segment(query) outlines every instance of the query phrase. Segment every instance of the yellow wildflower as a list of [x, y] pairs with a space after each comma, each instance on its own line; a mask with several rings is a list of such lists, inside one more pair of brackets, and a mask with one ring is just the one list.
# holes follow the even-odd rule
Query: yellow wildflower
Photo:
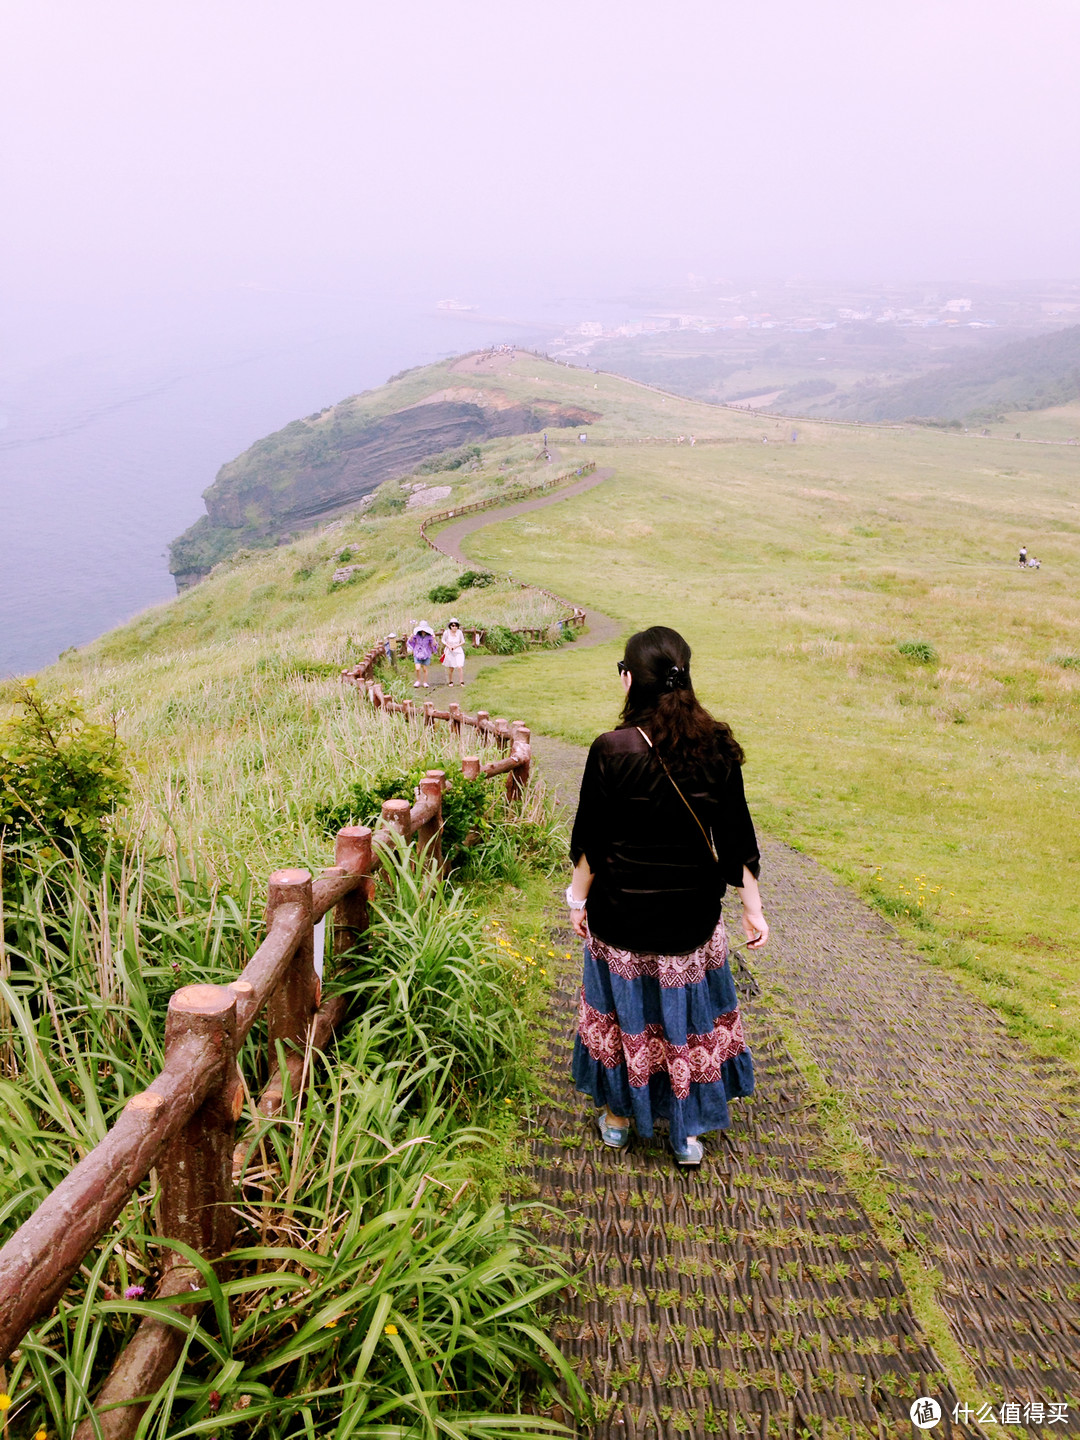
[[389, 1336], [396, 1336], [398, 1333], [398, 1328], [393, 1324], [387, 1324], [384, 1329], [384, 1333]]
[[34, 1440], [47, 1440], [47, 1431], [43, 1427], [35, 1431]]
[[0, 1413], [5, 1412], [9, 1409], [13, 1402], [11, 1397], [6, 1393], [0, 1393]]

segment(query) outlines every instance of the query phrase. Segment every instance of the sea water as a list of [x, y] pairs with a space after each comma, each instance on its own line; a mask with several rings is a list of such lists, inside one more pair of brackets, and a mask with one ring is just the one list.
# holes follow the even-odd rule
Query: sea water
[[501, 318], [437, 309], [436, 296], [350, 296], [346, 302], [331, 294], [273, 293], [235, 289], [226, 293], [132, 300], [108, 306], [7, 307], [0, 357], [0, 677], [31, 672], [175, 592], [167, 561], [167, 545], [203, 513], [201, 496], [222, 464], [289, 421], [383, 382], [394, 372], [451, 354], [509, 341], [543, 347], [560, 324]]

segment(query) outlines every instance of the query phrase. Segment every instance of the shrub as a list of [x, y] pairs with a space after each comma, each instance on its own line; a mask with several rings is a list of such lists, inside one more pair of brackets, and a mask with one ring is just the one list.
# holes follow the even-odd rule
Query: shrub
[[1067, 669], [1080, 669], [1080, 656], [1066, 654], [1064, 655], [1057, 655], [1049, 657], [1049, 663]]
[[88, 721], [77, 696], [44, 697], [33, 679], [16, 688], [14, 699], [21, 712], [0, 726], [0, 828], [11, 838], [47, 843], [60, 842], [67, 849], [76, 844], [93, 847], [105, 839], [110, 818], [127, 797], [129, 786], [128, 754], [113, 725], [101, 725]]
[[456, 586], [443, 584], [433, 587], [428, 593], [428, 597], [433, 603], [442, 604], [452, 603], [459, 598], [460, 591]]
[[928, 642], [911, 640], [898, 643], [897, 650], [906, 658], [920, 664], [932, 664], [938, 662], [938, 651]]
[[483, 644], [485, 649], [491, 654], [504, 655], [519, 653], [527, 649], [527, 643], [523, 637], [515, 633], [505, 626], [492, 626], [485, 632]]
[[458, 577], [456, 583], [460, 590], [471, 588], [485, 588], [494, 584], [496, 578], [491, 572], [467, 570]]
[[[427, 768], [442, 768], [421, 762], [408, 771], [385, 772], [369, 785], [359, 782], [352, 784], [342, 799], [316, 805], [315, 818], [330, 837], [347, 824], [362, 824], [376, 827], [380, 821], [382, 803], [387, 799], [402, 798], [411, 800]], [[466, 839], [478, 829], [490, 805], [494, 792], [491, 782], [485, 779], [465, 780], [459, 770], [448, 775], [448, 784], [443, 796], [443, 821], [442, 844], [444, 857], [449, 867], [459, 864], [467, 852]]]
[[406, 497], [400, 492], [381, 495], [374, 499], [367, 509], [366, 514], [372, 517], [385, 516], [402, 513], [406, 507]]
[[443, 452], [426, 460], [416, 467], [413, 473], [423, 475], [455, 470], [480, 462], [482, 454], [480, 446], [474, 444], [464, 446], [457, 449]]

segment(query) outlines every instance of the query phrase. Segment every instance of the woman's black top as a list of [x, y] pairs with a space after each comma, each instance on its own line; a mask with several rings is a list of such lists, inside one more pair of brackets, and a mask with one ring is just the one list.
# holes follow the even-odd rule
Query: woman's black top
[[571, 841], [574, 864], [584, 854], [594, 875], [587, 906], [589, 930], [608, 944], [640, 953], [683, 954], [698, 948], [716, 928], [727, 884], [742, 885], [744, 865], [757, 878], [761, 858], [745, 797], [740, 766], [716, 761], [688, 779], [675, 772], [677, 784], [715, 845], [720, 863], [714, 861], [707, 842], [654, 753], [636, 728], [626, 727], [600, 735], [592, 744], [585, 768]]

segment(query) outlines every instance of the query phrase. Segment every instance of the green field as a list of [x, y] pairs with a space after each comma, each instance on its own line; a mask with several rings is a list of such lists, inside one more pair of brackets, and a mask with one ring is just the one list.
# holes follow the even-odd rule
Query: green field
[[[487, 529], [466, 544], [471, 558], [533, 578], [624, 620], [629, 628], [665, 622], [685, 632], [695, 651], [695, 675], [704, 700], [733, 723], [749, 752], [747, 785], [763, 828], [814, 855], [858, 885], [915, 938], [929, 958], [952, 967], [1030, 1039], [1070, 1055], [1080, 1034], [1075, 937], [1078, 907], [1070, 876], [1077, 859], [1078, 745], [1080, 522], [1076, 453], [1067, 448], [951, 436], [931, 430], [803, 426], [797, 442], [604, 447], [600, 426], [592, 438], [593, 454], [618, 472], [606, 486], [540, 513]], [[487, 707], [528, 716], [537, 728], [582, 741], [614, 721], [620, 694], [614, 669], [618, 646], [510, 663], [481, 685]], [[681, 422], [715, 434], [715, 411], [678, 404]], [[1013, 554], [1022, 539], [1044, 564], [1038, 572], [1019, 572]], [[933, 647], [929, 664], [900, 652], [908, 641]], [[770, 434], [767, 421], [746, 419], [744, 433]]]
[[[540, 625], [560, 611], [525, 578], [634, 627], [667, 622], [688, 636], [699, 694], [734, 726], [748, 753], [746, 787], [761, 830], [816, 856], [889, 917], [931, 963], [944, 966], [1033, 1046], [1075, 1061], [1080, 1022], [1076, 945], [1080, 528], [1076, 449], [930, 428], [794, 424], [712, 407], [524, 355], [507, 371], [475, 381], [517, 397], [575, 402], [604, 413], [582, 446], [564, 432], [549, 463], [531, 437], [488, 441], [479, 467], [450, 476], [452, 508], [592, 459], [615, 473], [586, 493], [481, 529], [465, 542], [470, 566], [495, 569], [499, 582], [437, 605], [427, 595], [464, 568], [423, 545], [401, 481], [387, 481], [370, 508], [278, 548], [234, 556], [200, 585], [64, 658], [40, 677], [41, 692], [78, 691], [91, 717], [113, 717], [134, 764], [110, 859], [72, 866], [47, 847], [21, 878], [4, 879], [6, 950], [24, 972], [5, 1002], [24, 1019], [8, 1041], [9, 1105], [0, 1108], [0, 1140], [15, 1157], [1, 1194], [9, 1232], [73, 1161], [77, 1136], [95, 1142], [120, 1105], [155, 1070], [163, 1001], [176, 983], [235, 974], [255, 937], [266, 874], [282, 864], [327, 865], [333, 829], [380, 784], [404, 794], [429, 764], [454, 772], [463, 740], [370, 711], [337, 673], [388, 632], [457, 615], [481, 625]], [[341, 1203], [311, 1177], [337, 1174], [319, 1110], [279, 1172], [288, 1197], [310, 1192], [315, 1235], [346, 1217], [416, 1205], [432, 1174], [458, 1198], [424, 1222], [457, 1227], [466, 1259], [509, 1244], [498, 1283], [524, 1316], [539, 1297], [532, 1268], [519, 1265], [511, 1214], [482, 1207], [505, 1186], [520, 1134], [515, 1118], [536, 1070], [527, 1023], [545, 1006], [548, 908], [564, 842], [538, 787], [524, 812], [492, 809], [456, 878], [466, 890], [429, 901], [406, 877], [384, 898], [375, 969], [335, 978], [367, 995], [374, 980], [452, 962], [459, 982], [517, 999], [504, 1016], [464, 992], [414, 1034], [420, 996], [351, 1032], [327, 1077], [341, 1093], [330, 1101], [377, 1146], [396, 1143], [402, 1115], [434, 1145], [401, 1180]], [[413, 1307], [445, 1293], [420, 1247], [398, 1313], [365, 1280], [297, 1301], [296, 1324], [316, 1323], [327, 1410], [360, 1416], [376, 1393], [401, 1409], [409, 1375], [384, 1341], [405, 1333]], [[582, 744], [616, 721], [620, 642], [468, 662], [468, 703]], [[97, 1323], [100, 1280], [121, 1291], [154, 1270], [137, 1203], [122, 1222], [129, 1247], [70, 1297], [100, 1349], [48, 1364], [32, 1385], [24, 1361], [8, 1383], [48, 1428], [82, 1405], [83, 1374], [96, 1383], [138, 1306]], [[448, 1410], [519, 1413], [522, 1366], [555, 1379], [530, 1339], [508, 1389], [498, 1377], [444, 1403]], [[258, 1366], [293, 1363], [272, 1332], [242, 1332], [234, 1385], [257, 1396]], [[452, 1075], [487, 1045], [481, 1074], [451, 1097], [427, 1092], [414, 1115], [398, 1094], [441, 1068], [433, 1044]], [[354, 1336], [366, 1333], [381, 1357], [377, 1390], [350, 1391]], [[207, 1426], [216, 1370], [203, 1366], [180, 1395], [187, 1421]], [[495, 1347], [511, 1345], [513, 1321], [479, 1288], [467, 1298]], [[107, 1058], [101, 1079], [52, 1094], [56, 1045], [85, 1069]], [[59, 999], [51, 1035], [34, 1029], [34, 1003], [43, 988]], [[269, 1412], [292, 1393], [291, 1371], [260, 1399]], [[1026, 431], [1069, 424], [1063, 413], [1023, 417]], [[1014, 558], [1023, 540], [1044, 568], [1020, 572]], [[250, 1043], [245, 1059], [255, 1094], [263, 1061]], [[368, 1124], [375, 1075], [386, 1117]], [[858, 1149], [852, 1133], [835, 1128], [829, 1142]], [[931, 1273], [912, 1249], [910, 1281]], [[344, 586], [332, 580], [341, 564], [359, 566]], [[62, 1119], [46, 1131], [23, 1111]], [[413, 696], [402, 670], [386, 683]]]
[[[506, 372], [454, 382], [590, 406], [604, 413], [585, 446], [562, 444], [560, 467], [587, 455], [617, 472], [596, 490], [516, 521], [493, 525], [467, 542], [472, 559], [538, 582], [635, 626], [669, 622], [689, 636], [702, 697], [735, 725], [750, 754], [747, 781], [762, 828], [812, 853], [876, 900], [937, 963], [946, 963], [1039, 1045], [1071, 1054], [1080, 1035], [1075, 890], [1080, 622], [1080, 499], [1076, 450], [923, 428], [795, 424], [736, 413], [653, 391], [641, 384], [522, 356]], [[340, 529], [232, 562], [208, 581], [64, 661], [49, 676], [78, 683], [96, 707], [123, 706], [132, 738], [149, 766], [146, 794], [162, 794], [165, 749], [194, 747], [208, 768], [253, 720], [242, 709], [215, 723], [213, 695], [256, 667], [298, 659], [338, 665], [387, 629], [402, 630], [422, 614], [437, 624], [454, 608], [486, 622], [532, 623], [551, 608], [510, 586], [468, 592], [454, 607], [431, 606], [425, 592], [457, 569], [421, 545], [414, 515], [348, 519]], [[612, 646], [505, 662], [469, 689], [469, 704], [527, 719], [535, 728], [583, 742], [613, 721], [619, 699]], [[453, 505], [496, 490], [512, 475], [541, 473], [528, 440], [489, 441], [481, 471], [454, 479]], [[354, 585], [328, 593], [327, 580], [344, 545], [366, 569]], [[1078, 417], [1064, 411], [1024, 415], [1026, 431], [1067, 429]], [[1021, 540], [1044, 562], [1041, 572], [1019, 572], [1013, 560]], [[901, 652], [906, 643], [931, 647], [926, 661]]]

